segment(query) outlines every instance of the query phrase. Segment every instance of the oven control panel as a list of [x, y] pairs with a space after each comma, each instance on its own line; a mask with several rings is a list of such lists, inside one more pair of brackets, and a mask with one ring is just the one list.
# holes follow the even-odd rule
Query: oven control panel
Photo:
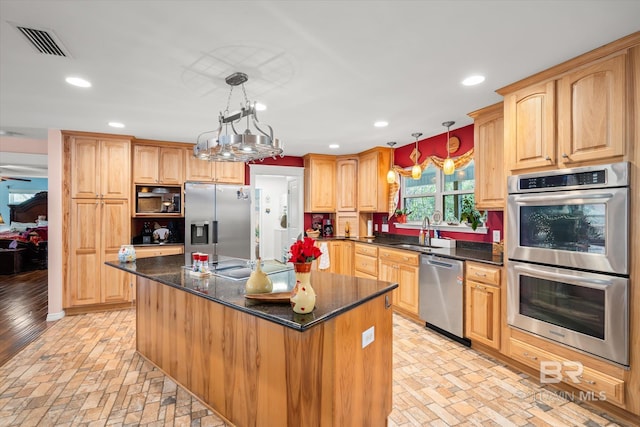
[[519, 184], [519, 188], [523, 190], [528, 189], [563, 187], [578, 186], [591, 185], [606, 184], [606, 175], [604, 170], [599, 170], [597, 171], [576, 173], [572, 173], [557, 175], [521, 178]]

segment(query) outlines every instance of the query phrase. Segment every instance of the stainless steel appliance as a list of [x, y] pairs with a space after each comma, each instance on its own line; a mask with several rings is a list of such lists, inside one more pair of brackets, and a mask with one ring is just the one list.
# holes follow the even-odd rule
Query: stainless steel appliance
[[507, 319], [510, 325], [605, 359], [628, 366], [628, 309], [629, 265], [628, 254], [629, 204], [629, 163], [617, 163], [607, 165], [584, 167], [508, 177], [509, 193], [507, 207], [508, 222], [507, 247], [508, 292]]
[[419, 316], [426, 321], [428, 327], [467, 344], [468, 340], [463, 340], [463, 308], [464, 304], [463, 297], [463, 262], [457, 260], [431, 255], [421, 255], [419, 271]]
[[206, 183], [186, 182], [184, 206], [185, 212], [185, 264], [190, 266], [193, 252], [200, 252], [209, 254], [210, 263], [216, 263], [219, 255], [247, 259], [251, 259], [251, 250], [252, 234], [250, 228], [250, 201], [248, 187], [233, 185], [221, 185]]

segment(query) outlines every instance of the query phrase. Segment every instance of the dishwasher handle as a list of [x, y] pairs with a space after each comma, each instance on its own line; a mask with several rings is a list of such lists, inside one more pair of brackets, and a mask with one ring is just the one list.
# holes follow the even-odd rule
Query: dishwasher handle
[[458, 268], [458, 266], [449, 262], [433, 259], [427, 258], [423, 260], [423, 264], [424, 263], [435, 267], [452, 269], [454, 268]]

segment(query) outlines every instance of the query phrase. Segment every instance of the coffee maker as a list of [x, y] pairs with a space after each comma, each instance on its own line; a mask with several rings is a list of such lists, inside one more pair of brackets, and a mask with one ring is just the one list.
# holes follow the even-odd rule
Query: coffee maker
[[333, 227], [331, 219], [324, 219], [323, 222], [323, 226], [322, 233], [323, 237], [333, 237]]

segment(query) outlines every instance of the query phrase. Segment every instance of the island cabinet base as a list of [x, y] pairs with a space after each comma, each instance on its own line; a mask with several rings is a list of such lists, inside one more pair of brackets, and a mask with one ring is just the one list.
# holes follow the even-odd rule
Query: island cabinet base
[[[238, 426], [385, 426], [392, 407], [392, 311], [389, 306], [390, 292], [381, 295], [335, 317], [302, 331], [274, 323], [242, 311], [142, 277], [137, 277], [137, 351], [231, 423]], [[373, 342], [363, 347], [363, 333], [373, 327]]]

